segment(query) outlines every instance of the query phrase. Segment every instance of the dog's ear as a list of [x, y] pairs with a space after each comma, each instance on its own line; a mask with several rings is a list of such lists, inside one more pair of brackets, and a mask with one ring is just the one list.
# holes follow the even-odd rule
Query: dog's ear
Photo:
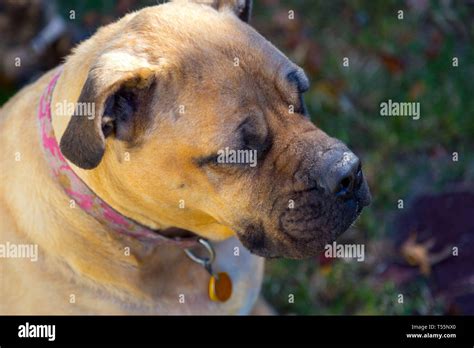
[[[252, 0], [190, 0], [197, 3], [210, 5], [218, 10], [230, 9], [243, 21], [247, 23], [250, 21], [251, 14], [253, 2]], [[186, 1], [191, 1], [189, 0], [183, 0]]]
[[[100, 163], [105, 151], [105, 139], [112, 134], [120, 140], [133, 141], [133, 137], [137, 130], [136, 116], [146, 117], [143, 102], [151, 103], [154, 87], [156, 83], [156, 73], [153, 67], [138, 58], [132, 57], [127, 54], [109, 54], [102, 57], [99, 62], [92, 67], [89, 73], [81, 92], [74, 112], [60, 141], [60, 148], [63, 155], [74, 164], [83, 169], [93, 169]], [[84, 115], [84, 110], [94, 110], [94, 115]], [[143, 128], [143, 124], [137, 127]]]

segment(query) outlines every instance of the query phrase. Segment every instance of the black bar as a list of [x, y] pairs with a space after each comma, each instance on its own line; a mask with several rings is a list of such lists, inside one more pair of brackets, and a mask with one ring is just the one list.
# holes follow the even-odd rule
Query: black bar
[[[472, 347], [474, 342], [474, 317], [436, 316], [412, 317], [378, 316], [286, 316], [264, 317], [224, 317], [214, 316], [206, 317], [148, 316], [5, 316], [0, 318], [0, 346], [3, 348], [19, 344], [45, 344], [50, 345], [59, 344], [127, 344], [135, 346], [141, 344], [181, 343], [194, 344], [202, 343], [209, 344], [215, 343], [266, 344], [282, 343], [287, 345], [304, 344], [316, 345], [321, 344], [406, 344], [418, 346], [433, 346], [442, 345], [451, 347], [460, 345]], [[36, 325], [55, 324], [55, 340], [50, 342], [47, 338], [19, 338], [19, 327], [27, 323]], [[407, 338], [407, 334], [456, 334], [456, 338]], [[427, 327], [422, 331], [423, 326]]]

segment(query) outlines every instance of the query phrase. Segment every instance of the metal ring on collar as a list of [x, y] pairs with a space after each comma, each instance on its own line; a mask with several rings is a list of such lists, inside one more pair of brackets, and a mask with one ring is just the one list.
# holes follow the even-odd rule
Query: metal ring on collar
[[209, 254], [209, 257], [205, 258], [206, 257], [200, 257], [194, 254], [189, 248], [184, 250], [187, 256], [193, 261], [205, 267], [209, 266], [214, 261], [215, 257], [215, 252], [212, 246], [206, 239], [200, 238], [199, 237], [198, 242], [205, 248]]

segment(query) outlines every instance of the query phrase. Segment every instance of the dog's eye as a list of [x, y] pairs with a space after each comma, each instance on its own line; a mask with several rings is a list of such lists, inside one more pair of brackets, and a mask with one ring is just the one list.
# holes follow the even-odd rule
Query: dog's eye
[[262, 142], [263, 142], [260, 135], [255, 132], [251, 127], [245, 127], [240, 130], [241, 142], [241, 148], [245, 150], [258, 150], [261, 146]]
[[262, 146], [265, 142], [265, 134], [262, 134], [257, 128], [250, 117], [248, 117], [238, 126], [237, 131], [240, 138], [240, 143], [239, 147], [243, 150], [255, 150], [259, 151], [262, 150]]
[[235, 138], [232, 144], [217, 150], [215, 154], [195, 159], [197, 164], [201, 167], [206, 166], [211, 166], [215, 169], [224, 170], [239, 170], [245, 168], [253, 168], [257, 166], [257, 162], [263, 159], [265, 155], [271, 147], [271, 138], [268, 134], [266, 128], [261, 125], [259, 129], [256, 122], [250, 117], [248, 117], [239, 124], [235, 130]]
[[258, 159], [262, 160], [267, 152], [269, 151], [271, 144], [271, 137], [268, 132], [266, 128], [260, 130], [252, 124], [251, 120], [247, 119], [239, 128], [241, 140], [241, 148], [250, 151], [254, 151]]

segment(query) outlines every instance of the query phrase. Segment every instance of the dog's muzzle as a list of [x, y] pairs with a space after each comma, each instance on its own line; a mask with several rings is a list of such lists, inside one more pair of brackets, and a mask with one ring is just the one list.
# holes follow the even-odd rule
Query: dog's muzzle
[[261, 256], [270, 257], [304, 258], [317, 255], [324, 248], [326, 244], [331, 243], [354, 223], [364, 207], [370, 204], [371, 198], [367, 183], [364, 176], [359, 158], [342, 143], [338, 142], [333, 146], [324, 152], [315, 161], [299, 164], [300, 170], [294, 177], [301, 181], [293, 186], [299, 188], [290, 192], [278, 194], [273, 203], [269, 220], [274, 222], [272, 227], [261, 222], [248, 224], [240, 235], [243, 244], [253, 252]]

